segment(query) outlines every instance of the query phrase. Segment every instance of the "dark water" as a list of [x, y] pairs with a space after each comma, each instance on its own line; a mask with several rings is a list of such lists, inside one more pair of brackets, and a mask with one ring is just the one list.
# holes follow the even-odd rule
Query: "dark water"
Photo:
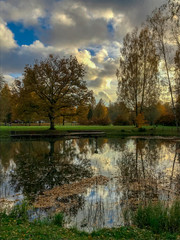
[[64, 139], [56, 141], [34, 141], [0, 142], [0, 207], [11, 205], [25, 197], [41, 209], [41, 213], [46, 212], [49, 214], [56, 211], [64, 211], [67, 215], [67, 226], [76, 226], [81, 229], [90, 230], [104, 227], [120, 226], [118, 225], [128, 224], [128, 217], [130, 210], [135, 210], [140, 202], [147, 203], [149, 200], [154, 201], [160, 200], [169, 203], [174, 199], [178, 197], [180, 193], [180, 141], [148, 139], [107, 139], [103, 138], [95, 139]]

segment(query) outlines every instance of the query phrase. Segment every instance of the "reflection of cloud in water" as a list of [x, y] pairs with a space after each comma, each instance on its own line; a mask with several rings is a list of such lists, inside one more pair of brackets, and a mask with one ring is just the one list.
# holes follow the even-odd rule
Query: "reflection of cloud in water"
[[[10, 174], [13, 169], [17, 187], [20, 182], [19, 189], [20, 194], [24, 189], [24, 195], [27, 191], [31, 196], [33, 192], [35, 196], [40, 192], [53, 189], [57, 186], [71, 185], [71, 183], [79, 183], [79, 187], [84, 179], [93, 177], [93, 174], [106, 176], [111, 180], [104, 185], [99, 185], [95, 183], [87, 187], [85, 192], [77, 192], [70, 198], [63, 197], [59, 202], [65, 204], [71, 201], [81, 201], [76, 210], [71, 218], [71, 226], [75, 225], [86, 230], [92, 230], [99, 227], [108, 226], [116, 226], [125, 223], [123, 212], [127, 209], [135, 209], [140, 201], [156, 200], [160, 199], [167, 200], [174, 198], [179, 190], [178, 178], [180, 170], [178, 153], [174, 162], [175, 152], [177, 143], [168, 141], [162, 141], [130, 139], [81, 139], [61, 140], [54, 143], [41, 142], [35, 143], [31, 142], [23, 143], [13, 143], [10, 145], [17, 144], [14, 156], [14, 160], [10, 161], [12, 157], [8, 159], [9, 163], [8, 168], [3, 168], [7, 178], [1, 178], [0, 187], [0, 194], [6, 181], [6, 187], [10, 189]], [[12, 190], [7, 194], [2, 197], [12, 195], [16, 192], [12, 183]], [[0, 154], [0, 160], [2, 157], [0, 152]], [[28, 179], [31, 179], [31, 184]]]
[[93, 168], [94, 169], [96, 174], [99, 174], [110, 177], [113, 176], [114, 173], [116, 169], [116, 161], [118, 158], [120, 154], [120, 153], [114, 150], [107, 144], [105, 144], [99, 153], [97, 153], [89, 154], [88, 157], [89, 158], [91, 159], [91, 163]]
[[17, 193], [14, 188], [15, 187], [11, 186], [11, 175], [14, 171], [16, 167], [16, 165], [13, 159], [10, 159], [9, 162], [9, 166], [5, 169], [0, 160], [0, 170], [1, 168], [0, 175], [0, 199], [5, 199], [5, 198], [11, 201], [17, 199], [22, 198], [22, 194], [21, 196], [20, 192]]

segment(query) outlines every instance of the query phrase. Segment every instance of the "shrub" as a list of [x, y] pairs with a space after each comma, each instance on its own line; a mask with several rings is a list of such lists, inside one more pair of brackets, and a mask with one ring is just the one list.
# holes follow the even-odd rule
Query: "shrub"
[[175, 119], [173, 115], [171, 114], [168, 114], [160, 116], [156, 122], [156, 124], [160, 125], [169, 126], [175, 126], [176, 124], [175, 123]]
[[20, 222], [27, 221], [29, 217], [28, 215], [28, 211], [30, 207], [29, 206], [28, 202], [24, 200], [23, 202], [18, 204], [14, 206], [9, 214], [9, 217], [15, 219], [16, 219]]
[[140, 128], [147, 123], [146, 122], [146, 121], [144, 117], [144, 114], [140, 113], [139, 113], [136, 118], [136, 124], [138, 128]]
[[146, 132], [146, 129], [144, 128], [139, 128], [138, 131], [141, 132]]
[[124, 126], [122, 125], [126, 126], [124, 125], [130, 125], [130, 122], [127, 120], [129, 119], [127, 119], [122, 116], [118, 115], [114, 121], [113, 120], [113, 125], [117, 125]]
[[139, 227], [140, 228], [147, 228], [153, 232], [158, 234], [164, 232], [169, 232], [171, 233], [180, 232], [180, 201], [178, 202], [174, 202], [171, 207], [166, 207], [165, 204], [158, 202], [157, 204], [153, 204], [151, 203], [146, 206], [140, 206], [137, 210], [133, 217], [133, 223]]
[[98, 125], [105, 125], [103, 126], [108, 125], [110, 124], [110, 120], [108, 116], [105, 117], [102, 117], [98, 118], [94, 117], [93, 120], [92, 118], [93, 124]]
[[53, 218], [52, 223], [58, 226], [62, 227], [64, 223], [64, 214], [60, 212], [60, 213], [55, 214]]

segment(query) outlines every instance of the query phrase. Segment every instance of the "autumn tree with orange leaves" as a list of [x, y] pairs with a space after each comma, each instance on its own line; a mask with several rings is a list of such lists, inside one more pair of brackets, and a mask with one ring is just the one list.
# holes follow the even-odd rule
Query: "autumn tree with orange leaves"
[[91, 102], [93, 96], [92, 91], [89, 91], [83, 78], [85, 74], [85, 70], [83, 64], [78, 63], [76, 57], [71, 56], [68, 58], [61, 58], [57, 56], [49, 55], [49, 57], [44, 60], [38, 61], [36, 60], [34, 66], [27, 65], [24, 71], [23, 86], [29, 94], [34, 94], [37, 99], [37, 104], [40, 112], [45, 116], [49, 118], [50, 124], [50, 129], [54, 131], [55, 127], [54, 124], [56, 118], [61, 116], [61, 110], [65, 111], [65, 109], [77, 108], [79, 105], [88, 104]]

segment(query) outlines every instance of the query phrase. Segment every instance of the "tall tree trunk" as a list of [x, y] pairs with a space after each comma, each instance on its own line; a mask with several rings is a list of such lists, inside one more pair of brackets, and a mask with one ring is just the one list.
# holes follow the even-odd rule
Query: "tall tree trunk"
[[54, 117], [50, 116], [49, 115], [50, 123], [50, 130], [55, 130], [54, 121]]
[[170, 76], [169, 71], [167, 60], [165, 49], [164, 43], [162, 43], [162, 47], [163, 53], [165, 64], [166, 72], [168, 80], [169, 88], [170, 93], [171, 97], [172, 108], [175, 119], [175, 125], [176, 123], [177, 130], [179, 130], [178, 123], [178, 121], [176, 111], [174, 100], [173, 93], [172, 89]]
[[141, 103], [140, 112], [142, 115], [144, 104], [144, 98], [145, 92], [146, 78], [146, 58], [144, 55], [144, 67], [143, 65], [144, 70], [143, 68], [144, 74], [142, 75], [144, 75], [143, 79], [143, 83], [142, 98]]

